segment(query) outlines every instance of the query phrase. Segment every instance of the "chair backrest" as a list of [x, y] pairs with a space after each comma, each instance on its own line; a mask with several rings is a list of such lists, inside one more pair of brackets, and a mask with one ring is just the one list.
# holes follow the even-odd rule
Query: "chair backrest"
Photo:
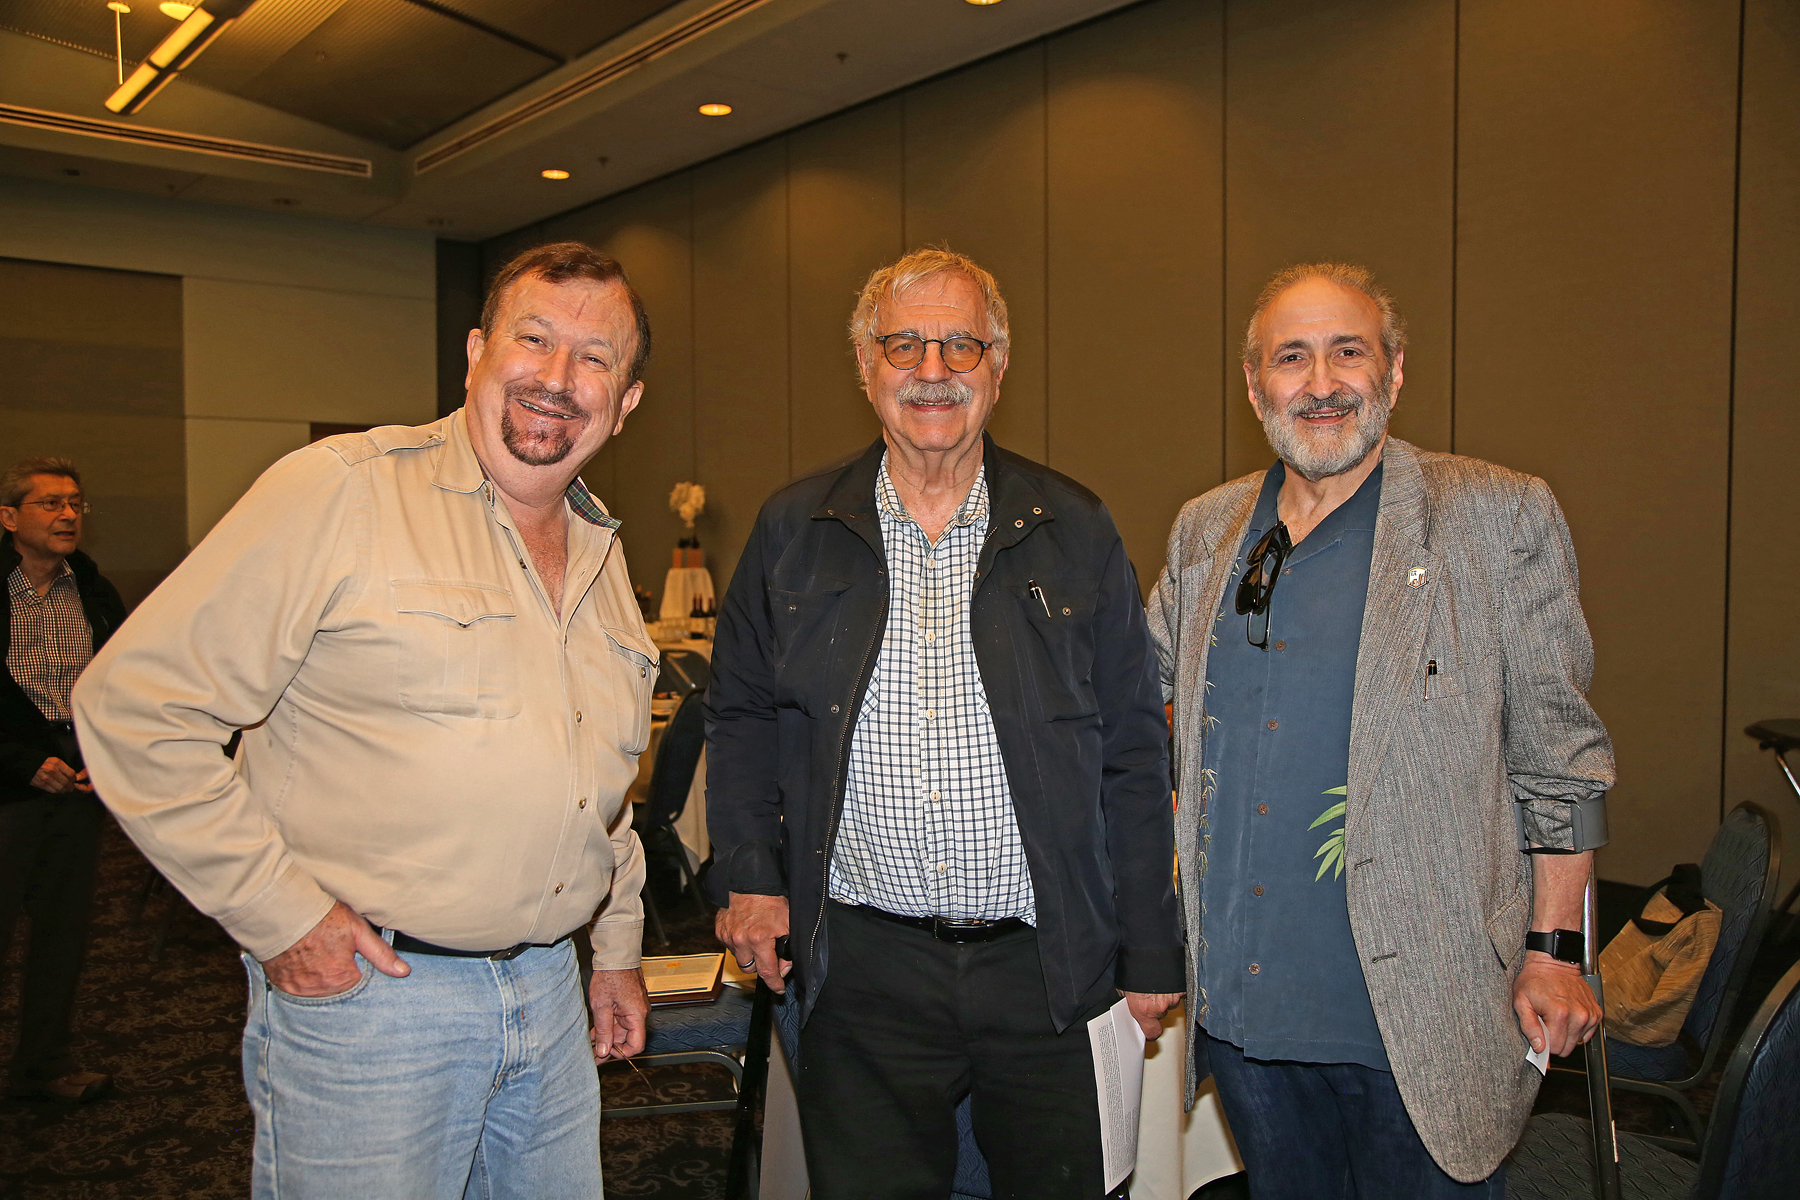
[[710, 680], [710, 662], [704, 654], [692, 650], [664, 649], [661, 655], [661, 663], [654, 691], [661, 693], [677, 693], [684, 696], [695, 691], [704, 691]]
[[1800, 1194], [1800, 1139], [1794, 1128], [1795, 1114], [1800, 1111], [1800, 965], [1794, 967], [1777, 983], [1747, 1027], [1729, 1061], [1719, 1087], [1703, 1151], [1694, 1195], [1709, 1200], [1790, 1200]]
[[1706, 1051], [1707, 1065], [1728, 1031], [1732, 1008], [1746, 978], [1768, 920], [1779, 875], [1779, 833], [1773, 816], [1756, 804], [1745, 801], [1726, 815], [1701, 865], [1703, 895], [1722, 909], [1719, 937], [1682, 1030]]
[[644, 818], [650, 828], [671, 824], [683, 811], [704, 744], [705, 733], [703, 703], [704, 692], [695, 690], [683, 699], [663, 735], [654, 760]]

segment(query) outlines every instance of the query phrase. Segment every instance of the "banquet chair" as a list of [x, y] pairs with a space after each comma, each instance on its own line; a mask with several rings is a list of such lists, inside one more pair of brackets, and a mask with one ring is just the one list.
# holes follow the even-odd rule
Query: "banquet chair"
[[[1800, 1194], [1800, 1138], [1794, 1137], [1793, 1116], [1800, 1108], [1800, 966], [1794, 967], [1775, 985], [1732, 1052], [1716, 1097], [1712, 1120], [1701, 1145], [1698, 1163], [1661, 1146], [1660, 1140], [1627, 1133], [1618, 1135], [1622, 1193], [1631, 1200], [1790, 1200]], [[1507, 1163], [1508, 1200], [1584, 1200], [1593, 1194], [1593, 1145], [1585, 1119], [1565, 1112], [1533, 1116]]]
[[[664, 731], [654, 759], [647, 800], [633, 813], [633, 826], [642, 842], [647, 860], [651, 856], [673, 863], [681, 879], [704, 913], [709, 907], [674, 826], [685, 808], [704, 743], [703, 690], [693, 690], [686, 695]], [[666, 946], [667, 939], [647, 876], [643, 894], [646, 912], [659, 941]]]
[[679, 649], [664, 649], [661, 653], [661, 664], [653, 692], [675, 694], [684, 698], [691, 693], [705, 690], [710, 680], [711, 663], [705, 655], [695, 651]]
[[1728, 813], [1716, 834], [1701, 865], [1703, 896], [1722, 909], [1719, 937], [1677, 1041], [1668, 1047], [1641, 1047], [1607, 1037], [1606, 1054], [1614, 1087], [1659, 1096], [1677, 1107], [1693, 1136], [1661, 1139], [1665, 1146], [1688, 1147], [1701, 1141], [1706, 1127], [1685, 1093], [1709, 1075], [1729, 1033], [1733, 1010], [1744, 986], [1768, 921], [1780, 870], [1780, 832], [1773, 815], [1754, 803], [1744, 802]]

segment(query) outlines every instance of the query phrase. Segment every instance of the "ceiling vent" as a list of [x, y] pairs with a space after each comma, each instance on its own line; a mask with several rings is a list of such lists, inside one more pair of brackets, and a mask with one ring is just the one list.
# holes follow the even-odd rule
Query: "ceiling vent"
[[370, 160], [102, 120], [0, 103], [0, 122], [38, 129], [159, 148], [179, 150], [325, 172], [333, 175], [368, 179], [374, 174]]
[[738, 17], [769, 0], [724, 0], [640, 45], [585, 72], [525, 104], [511, 110], [419, 156], [414, 163], [415, 176], [424, 173], [538, 117], [563, 106]]

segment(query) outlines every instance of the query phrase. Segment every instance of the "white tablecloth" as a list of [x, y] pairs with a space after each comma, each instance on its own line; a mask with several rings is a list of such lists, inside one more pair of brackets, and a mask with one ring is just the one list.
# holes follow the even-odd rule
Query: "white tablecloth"
[[706, 568], [671, 568], [667, 573], [659, 611], [661, 618], [689, 617], [696, 600], [703, 600], [710, 606], [714, 598], [713, 580]]
[[[1183, 1200], [1209, 1181], [1242, 1169], [1210, 1079], [1203, 1084], [1192, 1113], [1182, 1113], [1182, 1063], [1191, 1026], [1180, 1006], [1164, 1019], [1164, 1035], [1147, 1050], [1137, 1164], [1128, 1190], [1133, 1200]], [[792, 1080], [779, 1040], [773, 1039], [765, 1115], [760, 1194], [763, 1200], [805, 1200], [809, 1189]]]

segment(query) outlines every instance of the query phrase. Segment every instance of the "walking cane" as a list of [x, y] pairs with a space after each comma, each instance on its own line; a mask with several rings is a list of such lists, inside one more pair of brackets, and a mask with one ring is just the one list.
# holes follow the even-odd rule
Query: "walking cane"
[[[758, 1190], [752, 1180], [752, 1150], [755, 1114], [765, 1094], [771, 1038], [773, 990], [758, 976], [747, 1035], [743, 1070], [735, 1113], [734, 1130], [726, 1181], [725, 1200], [753, 1200]], [[777, 959], [789, 959], [788, 938], [784, 935], [776, 940]]]
[[1611, 1105], [1605, 1034], [1603, 986], [1597, 963], [1597, 897], [1594, 871], [1592, 867], [1584, 891], [1582, 921], [1583, 947], [1582, 974], [1601, 1009], [1601, 1021], [1585, 1047], [1586, 1065], [1595, 1164], [1594, 1193], [1596, 1200], [1620, 1200], [1621, 1190], [1616, 1132]]

